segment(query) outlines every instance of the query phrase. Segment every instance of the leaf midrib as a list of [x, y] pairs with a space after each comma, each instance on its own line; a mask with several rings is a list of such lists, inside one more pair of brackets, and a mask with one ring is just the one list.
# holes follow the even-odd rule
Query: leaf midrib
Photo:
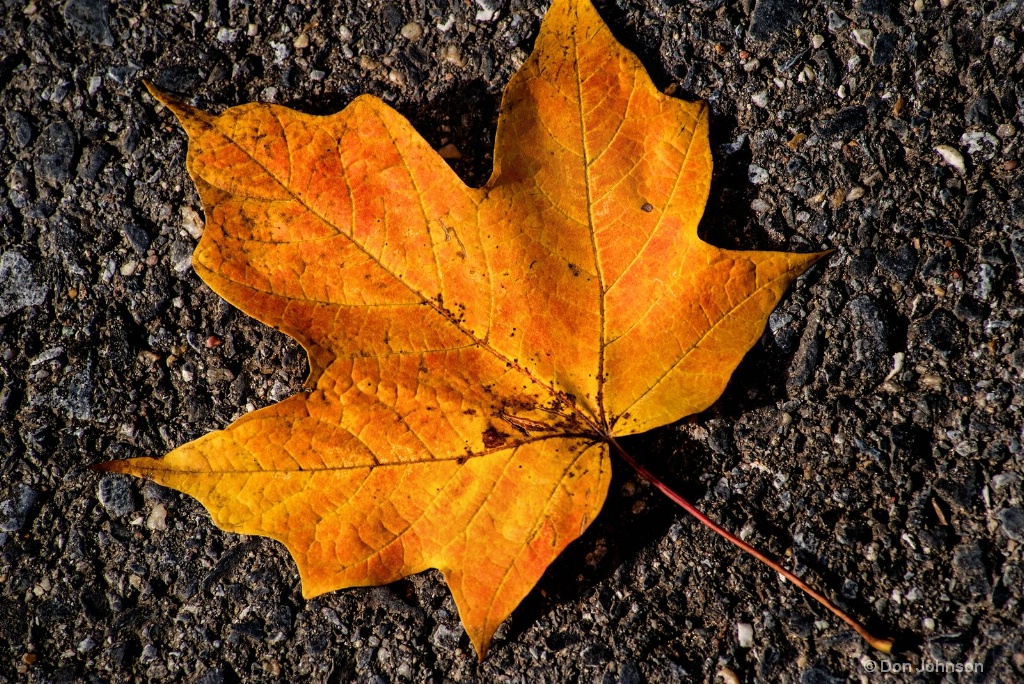
[[[507, 451], [513, 451], [527, 445], [555, 439], [579, 440], [590, 445], [605, 442], [600, 436], [592, 433], [560, 433], [550, 434], [479, 452], [461, 454], [457, 456], [386, 463], [371, 463], [358, 465], [330, 467], [294, 468], [220, 469], [184, 470], [180, 468], [144, 466], [137, 469], [144, 473], [172, 473], [178, 475], [240, 475], [244, 474], [255, 475], [314, 473], [367, 470], [465, 461]], [[164, 463], [163, 459], [154, 463]]]

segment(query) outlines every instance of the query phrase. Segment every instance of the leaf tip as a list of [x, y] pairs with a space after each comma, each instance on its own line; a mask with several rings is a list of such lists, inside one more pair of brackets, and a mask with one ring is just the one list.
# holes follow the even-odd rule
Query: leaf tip
[[193, 107], [161, 90], [148, 80], [143, 79], [142, 82], [152, 97], [171, 111], [186, 130], [191, 136], [197, 123], [208, 123], [211, 117], [205, 112], [197, 108]]
[[158, 88], [150, 81], [146, 79], [142, 79], [142, 83], [151, 96], [161, 103], [165, 103], [170, 97]]
[[808, 265], [812, 265], [823, 259], [827, 258], [837, 251], [835, 248], [800, 255], [808, 259]]
[[830, 249], [822, 251], [807, 253], [789, 253], [790, 264], [794, 264], [793, 271], [793, 278], [798, 277], [807, 271], [813, 266], [819, 262], [827, 258], [837, 251], [836, 249]]
[[476, 652], [479, 664], [483, 662], [489, 649], [490, 642], [490, 638], [483, 639], [478, 635], [471, 634], [470, 635], [470, 640]]

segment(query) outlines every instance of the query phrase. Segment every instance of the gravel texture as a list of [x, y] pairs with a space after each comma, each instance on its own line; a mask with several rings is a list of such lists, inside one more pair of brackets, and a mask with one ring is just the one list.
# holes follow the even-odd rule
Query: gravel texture
[[[700, 527], [620, 466], [603, 514], [500, 630], [489, 657], [478, 665], [439, 574], [431, 572], [385, 587], [342, 591], [305, 602], [292, 561], [276, 542], [221, 533], [195, 501], [151, 484], [85, 470], [92, 462], [164, 451], [300, 389], [305, 361], [298, 346], [221, 303], [190, 270], [189, 255], [201, 230], [201, 207], [184, 170], [185, 136], [168, 114], [143, 92], [141, 77], [213, 111], [252, 100], [279, 101], [309, 112], [333, 113], [362, 91], [378, 94], [404, 114], [471, 184], [486, 179], [501, 88], [528, 53], [545, 5], [535, 0], [285, 3], [279, 0], [65, 0], [57, 2], [6, 0], [0, 12], [0, 377], [0, 681], [348, 681], [711, 682], [719, 672], [743, 681], [866, 682], [878, 657], [853, 633], [767, 570]], [[1019, 166], [1024, 120], [1023, 1], [798, 3], [793, 0], [622, 0], [599, 5], [615, 34], [639, 54], [661, 89], [710, 102], [716, 173], [702, 235], [719, 246], [837, 251], [794, 286], [717, 406], [700, 416], [628, 441], [634, 455], [713, 517], [785, 562], [876, 629], [899, 639], [893, 663], [973, 662], [985, 671], [946, 679], [1010, 683], [1024, 677], [1024, 455], [1021, 448], [1024, 395], [1024, 175]]]

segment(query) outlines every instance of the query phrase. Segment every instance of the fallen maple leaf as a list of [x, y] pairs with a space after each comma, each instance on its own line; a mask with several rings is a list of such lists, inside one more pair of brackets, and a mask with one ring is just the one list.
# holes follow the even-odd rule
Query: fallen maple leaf
[[204, 205], [208, 225], [193, 258], [195, 270], [215, 291], [250, 315], [298, 339], [309, 354], [309, 391], [244, 417], [165, 456], [104, 463], [98, 469], [144, 476], [198, 498], [222, 529], [277, 538], [296, 560], [306, 598], [344, 587], [387, 583], [431, 567], [442, 570], [470, 638], [482, 658], [496, 628], [525, 597], [554, 558], [594, 520], [605, 499], [617, 437], [646, 431], [703, 410], [716, 400], [790, 282], [822, 255], [720, 250], [696, 236], [712, 175], [705, 106], [659, 94], [635, 56], [617, 43], [588, 0], [555, 0], [542, 25], [533, 53], [505, 90], [498, 127], [493, 176], [482, 189], [467, 188], [403, 117], [374, 96], [360, 96], [338, 114], [319, 118], [265, 103], [234, 107], [216, 117], [152, 91], [178, 118], [190, 136], [187, 165]]

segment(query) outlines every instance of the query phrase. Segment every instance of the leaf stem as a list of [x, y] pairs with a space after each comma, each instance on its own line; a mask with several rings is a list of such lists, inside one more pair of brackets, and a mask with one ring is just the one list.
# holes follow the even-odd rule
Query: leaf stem
[[679, 494], [675, 492], [638, 462], [621, 447], [613, 437], [609, 437], [609, 442], [621, 458], [636, 471], [638, 475], [653, 485], [701, 523], [728, 541], [767, 565], [799, 588], [845, 622], [875, 649], [884, 653], [890, 653], [893, 646], [893, 640], [875, 637], [862, 625], [846, 613], [837, 607], [827, 598], [777, 562], [710, 519]]

